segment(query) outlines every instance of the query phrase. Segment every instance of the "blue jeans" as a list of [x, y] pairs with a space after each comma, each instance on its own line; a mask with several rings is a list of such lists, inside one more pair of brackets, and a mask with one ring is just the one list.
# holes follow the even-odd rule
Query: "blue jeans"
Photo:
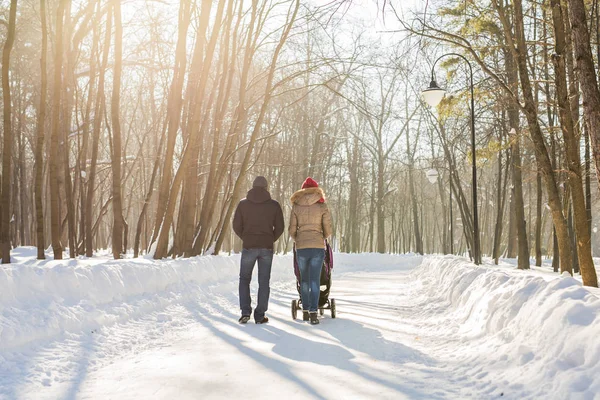
[[273, 250], [269, 249], [243, 249], [241, 257], [239, 288], [240, 309], [243, 315], [251, 316], [252, 310], [250, 292], [250, 284], [254, 267], [258, 260], [258, 281], [259, 285], [257, 306], [254, 312], [254, 318], [257, 322], [262, 320], [268, 308], [268, 304], [270, 292], [270, 286], [269, 286], [273, 256]]
[[320, 277], [325, 254], [324, 249], [320, 248], [310, 248], [306, 249], [297, 249], [297, 260], [301, 278], [301, 296], [303, 311], [317, 312], [318, 307], [319, 298], [320, 292]]

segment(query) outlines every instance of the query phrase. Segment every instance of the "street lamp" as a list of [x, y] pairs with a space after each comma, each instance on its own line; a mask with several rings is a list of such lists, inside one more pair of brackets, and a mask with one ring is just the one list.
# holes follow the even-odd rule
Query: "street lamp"
[[445, 90], [439, 87], [435, 79], [435, 66], [440, 59], [447, 56], [456, 56], [464, 60], [469, 67], [470, 75], [471, 113], [471, 128], [472, 174], [472, 191], [473, 213], [473, 258], [476, 265], [481, 264], [480, 241], [480, 237], [478, 220], [477, 183], [476, 155], [475, 134], [474, 92], [472, 67], [467, 58], [457, 53], [447, 53], [437, 58], [432, 67], [431, 76], [431, 81], [429, 87], [422, 92], [422, 97], [430, 106], [435, 107], [440, 103], [445, 94]]
[[432, 184], [436, 183], [439, 175], [437, 170], [433, 169], [431, 169], [426, 172], [426, 176], [430, 183]]

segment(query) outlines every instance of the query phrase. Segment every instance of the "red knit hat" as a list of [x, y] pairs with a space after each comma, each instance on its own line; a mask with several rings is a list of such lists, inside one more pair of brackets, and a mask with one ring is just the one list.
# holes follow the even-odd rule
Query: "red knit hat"
[[[303, 184], [302, 185], [302, 189], [313, 188], [315, 188], [319, 186], [317, 182], [313, 179], [311, 177], [307, 177]], [[319, 203], [324, 203], [325, 201], [326, 200], [322, 197], [318, 202]]]
[[301, 188], [304, 189], [314, 187], [318, 187], [318, 183], [313, 179], [311, 177], [307, 177], [303, 184]]

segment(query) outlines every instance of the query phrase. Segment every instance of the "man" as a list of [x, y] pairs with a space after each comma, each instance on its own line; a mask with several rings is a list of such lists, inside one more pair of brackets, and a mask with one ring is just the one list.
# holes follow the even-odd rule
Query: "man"
[[269, 285], [273, 255], [273, 246], [283, 232], [284, 228], [283, 212], [279, 203], [272, 199], [268, 191], [267, 179], [262, 176], [257, 176], [253, 183], [253, 187], [247, 194], [246, 198], [241, 200], [236, 209], [233, 221], [233, 228], [235, 232], [243, 241], [243, 248], [240, 268], [239, 291], [241, 315], [239, 322], [243, 324], [248, 322], [252, 313], [250, 290], [250, 284], [254, 265], [258, 260], [258, 279], [259, 285], [257, 306], [254, 311], [254, 319], [257, 324], [263, 324], [269, 322], [265, 314], [268, 308], [270, 289]]

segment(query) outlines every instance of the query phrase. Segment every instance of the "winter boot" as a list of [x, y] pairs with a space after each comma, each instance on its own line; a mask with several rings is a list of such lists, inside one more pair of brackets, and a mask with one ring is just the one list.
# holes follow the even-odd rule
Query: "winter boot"
[[263, 319], [259, 321], [258, 319], [256, 322], [256, 324], [265, 324], [269, 322], [268, 316], [267, 318], [266, 316], [262, 318]]
[[313, 325], [319, 324], [321, 322], [318, 319], [317, 312], [310, 312], [310, 323]]
[[242, 315], [239, 320], [240, 325], [241, 324], [245, 324], [250, 320], [250, 316], [244, 315]]
[[303, 321], [309, 321], [309, 312], [307, 311], [303, 311]]

